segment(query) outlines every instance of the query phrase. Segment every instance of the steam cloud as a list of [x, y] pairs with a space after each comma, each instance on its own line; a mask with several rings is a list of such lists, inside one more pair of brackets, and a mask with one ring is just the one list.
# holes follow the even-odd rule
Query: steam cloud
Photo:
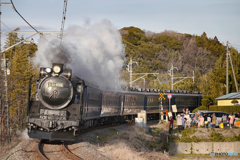
[[123, 65], [124, 46], [123, 45], [121, 36], [117, 28], [108, 20], [103, 20], [98, 23], [92, 24], [92, 25], [88, 23], [83, 26], [79, 26], [75, 25], [69, 27], [63, 37], [63, 40], [60, 46], [60, 39], [54, 36], [45, 36], [39, 39], [38, 44], [38, 50], [34, 59], [34, 63], [37, 65], [40, 65], [44, 67], [51, 67], [53, 63], [64, 63], [65, 67], [71, 68], [73, 70], [73, 74], [85, 80], [92, 82], [96, 84], [101, 88], [116, 87], [116, 79], [118, 80], [119, 71], [120, 71]]

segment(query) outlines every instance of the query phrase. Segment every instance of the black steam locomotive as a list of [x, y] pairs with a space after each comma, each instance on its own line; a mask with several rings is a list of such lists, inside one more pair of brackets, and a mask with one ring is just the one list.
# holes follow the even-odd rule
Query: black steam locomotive
[[[58, 140], [68, 140], [72, 141], [75, 140], [77, 134], [83, 130], [104, 124], [112, 124], [134, 119], [140, 111], [145, 110], [147, 114], [147, 118], [159, 118], [159, 92], [172, 93], [171, 105], [176, 104], [179, 112], [184, 108], [188, 107], [190, 111], [201, 105], [202, 94], [198, 91], [189, 92], [189, 91], [170, 90], [148, 89], [144, 89], [126, 88], [122, 91], [103, 91], [94, 85], [77, 77], [73, 78], [71, 70], [63, 68], [63, 64], [54, 63], [51, 68], [40, 68], [40, 75], [36, 84], [36, 90], [34, 100], [30, 100], [31, 90], [31, 80], [29, 84], [29, 101], [27, 111], [28, 134], [30, 138]], [[169, 101], [165, 93], [165, 100], [162, 102], [164, 110], [167, 110], [169, 106]]]

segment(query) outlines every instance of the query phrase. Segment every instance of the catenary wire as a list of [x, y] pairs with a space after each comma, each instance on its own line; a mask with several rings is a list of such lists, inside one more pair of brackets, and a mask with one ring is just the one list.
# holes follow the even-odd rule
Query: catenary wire
[[235, 45], [237, 44], [228, 43], [234, 46], [236, 46], [240, 47], [240, 45]]
[[[43, 38], [48, 42], [49, 42], [43, 35], [42, 33], [41, 33], [36, 29], [29, 23], [28, 24], [27, 20], [25, 20], [19, 12], [18, 12], [13, 3], [12, 0], [10, 0], [14, 9], [23, 20], [33, 29], [39, 34], [43, 37], [41, 38]], [[55, 46], [65, 53], [69, 54], [70, 55], [64, 48], [56, 45]]]
[[[12, 31], [12, 30], [1, 21], [2, 24], [11, 31]], [[9, 35], [7, 33], [3, 33], [7, 36]]]
[[22, 19], [33, 29], [39, 34], [42, 35], [44, 34], [41, 33], [36, 29], [29, 23], [28, 22], [25, 18], [24, 20], [24, 16], [23, 18], [22, 15], [18, 12], [13, 3], [12, 0], [10, 0], [12, 4], [13, 8]]
[[2, 24], [11, 31], [12, 31], [8, 26], [1, 21]]

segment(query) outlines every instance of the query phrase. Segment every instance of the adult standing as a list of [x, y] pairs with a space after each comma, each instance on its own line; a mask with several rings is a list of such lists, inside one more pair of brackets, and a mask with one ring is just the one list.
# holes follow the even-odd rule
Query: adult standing
[[238, 119], [240, 119], [240, 112], [238, 112]]
[[182, 128], [184, 128], [185, 124], [184, 114], [182, 114]]
[[169, 134], [172, 134], [173, 124], [173, 119], [171, 115], [169, 122]]
[[185, 130], [187, 126], [190, 128], [190, 117], [187, 111], [184, 117], [186, 121], [185, 122]]
[[188, 113], [189, 115], [189, 111], [187, 107], [185, 111], [185, 109], [183, 109], [183, 114], [184, 114]]
[[202, 114], [201, 114], [199, 119], [200, 121], [200, 122], [198, 126], [199, 127], [200, 126], [204, 126], [204, 118]]
[[213, 113], [212, 116], [212, 128], [215, 128], [216, 123], [216, 119], [217, 119], [215, 115], [215, 113]]
[[231, 114], [230, 123], [230, 127], [231, 129], [234, 124], [235, 115], [233, 113]]
[[187, 113], [189, 114], [189, 111], [187, 107], [186, 112]]
[[179, 132], [180, 133], [182, 126], [182, 118], [179, 113], [176, 118], [177, 119], [177, 123]]

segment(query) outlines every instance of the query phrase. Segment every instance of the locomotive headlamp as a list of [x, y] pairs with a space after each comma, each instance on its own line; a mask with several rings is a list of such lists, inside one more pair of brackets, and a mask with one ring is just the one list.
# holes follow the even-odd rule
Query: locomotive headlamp
[[47, 68], [44, 70], [48, 73], [51, 73], [52, 69], [51, 71], [51, 68]]
[[54, 65], [53, 70], [55, 73], [60, 73], [61, 69], [59, 66], [55, 66]]

